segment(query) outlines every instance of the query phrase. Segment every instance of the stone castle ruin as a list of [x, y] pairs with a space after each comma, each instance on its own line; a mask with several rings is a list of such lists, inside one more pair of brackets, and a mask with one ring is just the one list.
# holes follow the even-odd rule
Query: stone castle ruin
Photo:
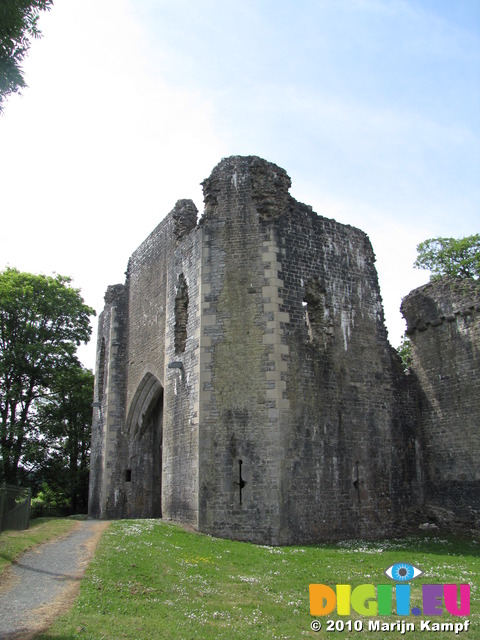
[[320, 216], [289, 195], [290, 179], [283, 169], [257, 157], [235, 157], [222, 160], [203, 183], [205, 208], [199, 221], [193, 201], [181, 199], [130, 258], [125, 283], [108, 287], [99, 324], [91, 462], [90, 516], [102, 518], [164, 517], [213, 535], [276, 545], [396, 534], [416, 515], [476, 527], [480, 518], [480, 485], [478, 419], [480, 412], [480, 282], [441, 280], [415, 290], [402, 302], [413, 350], [413, 366], [408, 376], [387, 338], [373, 250], [365, 232]]

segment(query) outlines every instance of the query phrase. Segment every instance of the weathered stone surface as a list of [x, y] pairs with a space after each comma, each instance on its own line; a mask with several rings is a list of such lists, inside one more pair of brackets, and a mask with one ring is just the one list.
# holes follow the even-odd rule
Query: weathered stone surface
[[480, 524], [480, 438], [479, 427], [480, 403], [480, 281], [444, 277], [415, 290], [403, 300], [402, 310], [407, 322], [407, 329], [412, 345], [412, 369], [418, 378], [423, 392], [421, 435], [423, 444], [422, 471], [426, 507], [434, 513], [444, 513], [436, 519], [444, 525], [447, 520], [444, 509], [451, 514], [450, 523], [459, 522], [475, 527]]
[[403, 374], [397, 354], [388, 343], [372, 247], [364, 232], [320, 216], [289, 196], [290, 179], [283, 169], [260, 158], [236, 156], [222, 160], [204, 182], [205, 212], [197, 225], [194, 203], [182, 200], [130, 257], [125, 285], [110, 287], [99, 323], [96, 397], [102, 408], [94, 410], [90, 512], [96, 517], [163, 517], [184, 522], [215, 535], [272, 544], [300, 543], [355, 536], [376, 536], [399, 532], [407, 508], [421, 508], [423, 497], [422, 453], [428, 445], [421, 440], [416, 377]]
[[177, 243], [195, 227], [197, 223], [197, 217], [198, 211], [192, 200], [185, 199], [177, 201], [177, 202], [172, 212], [174, 223], [173, 235]]

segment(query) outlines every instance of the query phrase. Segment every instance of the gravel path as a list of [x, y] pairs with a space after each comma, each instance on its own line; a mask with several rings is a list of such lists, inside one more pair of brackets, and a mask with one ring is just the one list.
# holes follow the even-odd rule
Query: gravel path
[[22, 555], [9, 571], [5, 587], [0, 591], [0, 640], [27, 639], [48, 626], [55, 617], [66, 610], [78, 592], [79, 584], [88, 563], [93, 556], [96, 545], [108, 523], [87, 520], [78, 523], [77, 527], [66, 537], [46, 543]]

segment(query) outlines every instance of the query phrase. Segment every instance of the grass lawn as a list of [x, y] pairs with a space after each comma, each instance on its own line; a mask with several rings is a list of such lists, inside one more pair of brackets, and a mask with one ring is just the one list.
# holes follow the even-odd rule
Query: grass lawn
[[14, 531], [8, 530], [0, 533], [0, 576], [5, 569], [10, 566], [13, 561], [25, 551], [33, 547], [67, 533], [77, 524], [73, 519], [57, 518], [39, 518], [30, 521], [30, 528], [26, 530]]
[[[479, 544], [472, 540], [460, 540], [438, 534], [428, 533], [402, 540], [366, 542], [352, 541], [314, 546], [277, 548], [223, 540], [183, 530], [179, 527], [154, 520], [114, 521], [104, 535], [82, 583], [80, 594], [72, 610], [57, 621], [49, 631], [41, 636], [42, 640], [123, 640], [214, 639], [333, 638], [396, 639], [402, 637], [400, 631], [368, 631], [370, 620], [392, 623], [397, 621], [414, 622], [416, 629], [404, 635], [411, 640], [428, 637], [434, 633], [435, 640], [457, 638], [480, 638], [480, 607], [477, 584], [480, 571]], [[452, 631], [420, 631], [421, 616], [400, 617], [395, 615], [370, 618], [353, 613], [349, 616], [337, 616], [336, 612], [319, 619], [324, 627], [318, 634], [311, 630], [312, 617], [309, 611], [309, 583], [321, 583], [333, 586], [337, 584], [393, 584], [383, 573], [388, 567], [399, 562], [414, 564], [425, 572], [412, 583], [411, 607], [421, 606], [421, 585], [428, 583], [467, 583], [472, 585], [471, 600], [470, 629], [457, 635]], [[443, 615], [431, 618], [435, 622], [464, 622], [465, 618], [454, 617], [445, 611]], [[328, 620], [347, 624], [343, 631], [327, 631]], [[348, 630], [348, 619], [351, 625], [363, 623], [363, 631]]]

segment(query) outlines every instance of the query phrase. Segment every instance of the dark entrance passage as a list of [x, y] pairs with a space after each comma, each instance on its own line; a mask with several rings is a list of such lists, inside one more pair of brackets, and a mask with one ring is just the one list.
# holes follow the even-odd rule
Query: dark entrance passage
[[162, 516], [162, 459], [164, 395], [161, 383], [153, 374], [148, 373], [143, 378], [132, 401], [127, 421], [127, 432], [130, 442], [128, 462], [124, 472], [125, 507], [124, 511], [125, 517], [152, 518], [158, 518]]

